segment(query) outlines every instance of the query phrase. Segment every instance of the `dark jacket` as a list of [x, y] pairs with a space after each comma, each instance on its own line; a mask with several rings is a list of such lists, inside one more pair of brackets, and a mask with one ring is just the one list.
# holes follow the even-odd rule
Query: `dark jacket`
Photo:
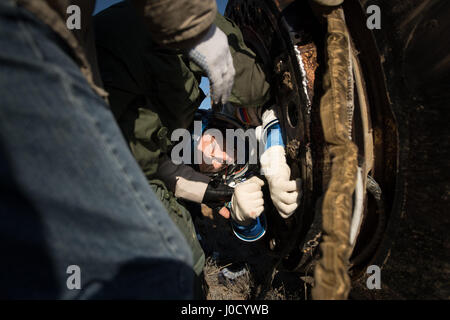
[[[74, 58], [80, 67], [81, 71], [93, 89], [100, 95], [105, 98], [108, 94], [103, 90], [97, 66], [92, 21], [92, 15], [96, 2], [92, 0], [16, 0], [18, 4], [30, 11], [39, 19], [52, 28], [68, 45]], [[217, 11], [215, 0], [127, 0], [132, 2], [139, 14], [144, 20], [154, 40], [159, 43], [176, 48], [186, 48], [196, 43], [203, 33], [207, 31], [213, 22]], [[67, 18], [71, 15], [66, 11], [70, 5], [77, 5], [81, 10], [81, 30], [69, 30], [66, 25]]]

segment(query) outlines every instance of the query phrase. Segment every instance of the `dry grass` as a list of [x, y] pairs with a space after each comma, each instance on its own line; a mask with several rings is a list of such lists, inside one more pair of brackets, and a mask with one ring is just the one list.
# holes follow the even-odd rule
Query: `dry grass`
[[[202, 244], [207, 258], [204, 271], [205, 279], [208, 286], [207, 300], [252, 300], [257, 299], [280, 300], [304, 299], [304, 283], [300, 278], [303, 274], [295, 273], [284, 273], [273, 270], [277, 260], [271, 252], [264, 240], [253, 243], [246, 243], [236, 238], [232, 232], [229, 221], [215, 214], [214, 216], [207, 216], [196, 221], [196, 227], [203, 239]], [[219, 277], [220, 271], [226, 267], [232, 268], [237, 265], [245, 265], [248, 272], [232, 281], [225, 280]]]
[[210, 257], [207, 261], [205, 268], [205, 279], [209, 287], [207, 298], [209, 300], [246, 300], [250, 299], [251, 293], [251, 288], [253, 285], [251, 277], [248, 272], [232, 281], [228, 280], [221, 280], [219, 276], [221, 270], [230, 264], [223, 266], [218, 266], [216, 261]]

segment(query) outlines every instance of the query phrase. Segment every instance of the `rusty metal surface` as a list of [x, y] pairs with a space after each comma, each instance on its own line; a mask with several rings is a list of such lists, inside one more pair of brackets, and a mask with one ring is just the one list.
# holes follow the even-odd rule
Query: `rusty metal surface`
[[313, 41], [309, 43], [304, 45], [297, 45], [297, 48], [301, 55], [302, 60], [306, 75], [307, 85], [307, 90], [309, 98], [312, 101], [314, 97], [314, 87], [316, 75], [316, 71], [319, 65], [317, 59], [317, 47]]
[[[314, 211], [314, 191], [313, 170], [314, 158], [310, 144], [311, 110], [313, 103], [313, 90], [316, 80], [314, 74], [318, 64], [317, 51], [309, 34], [303, 27], [303, 23], [311, 20], [312, 15], [307, 13], [304, 9], [309, 10], [307, 2], [301, 1], [292, 1], [230, 0], [228, 5], [226, 14], [238, 24], [242, 31], [247, 44], [257, 53], [271, 74], [271, 85], [275, 94], [275, 101], [286, 139], [287, 153], [287, 158], [293, 178], [301, 177], [303, 181], [303, 200], [299, 209], [291, 219], [283, 220], [276, 216], [268, 215], [270, 228], [268, 235], [268, 245], [274, 253], [286, 257], [292, 249], [302, 247], [302, 242], [311, 222]], [[300, 62], [296, 56], [293, 39], [300, 49]], [[299, 19], [290, 13], [303, 12], [305, 19]], [[304, 74], [300, 69], [299, 64], [305, 60]]]

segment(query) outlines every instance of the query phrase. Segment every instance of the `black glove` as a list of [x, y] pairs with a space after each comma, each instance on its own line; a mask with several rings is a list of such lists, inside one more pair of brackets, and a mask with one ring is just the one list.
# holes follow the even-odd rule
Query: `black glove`
[[213, 209], [219, 209], [223, 207], [225, 203], [231, 201], [232, 196], [234, 192], [234, 188], [231, 187], [216, 180], [213, 180], [208, 183], [202, 202], [202, 203]]

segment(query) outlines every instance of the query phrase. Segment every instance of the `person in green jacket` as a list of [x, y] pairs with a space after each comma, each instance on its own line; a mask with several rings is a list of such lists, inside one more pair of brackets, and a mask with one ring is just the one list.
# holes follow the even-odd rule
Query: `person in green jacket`
[[[157, 44], [141, 22], [130, 4], [123, 2], [106, 9], [95, 16], [96, 46], [100, 71], [113, 113], [132, 152], [154, 191], [167, 209], [171, 217], [183, 233], [193, 252], [195, 272], [200, 275], [204, 267], [205, 257], [202, 249], [198, 241], [190, 213], [183, 204], [184, 200], [206, 204], [211, 207], [216, 207], [230, 200], [233, 190], [224, 185], [216, 186], [210, 183], [210, 178], [185, 165], [174, 165], [169, 158], [171, 145], [170, 136], [174, 129], [187, 128], [193, 123], [195, 113], [205, 96], [199, 87], [201, 77], [205, 75], [204, 71], [180, 52]], [[270, 100], [270, 87], [264, 71], [255, 54], [244, 42], [242, 34], [238, 27], [230, 20], [217, 13], [214, 23], [227, 35], [236, 75], [229, 100], [235, 107], [259, 108]]]

